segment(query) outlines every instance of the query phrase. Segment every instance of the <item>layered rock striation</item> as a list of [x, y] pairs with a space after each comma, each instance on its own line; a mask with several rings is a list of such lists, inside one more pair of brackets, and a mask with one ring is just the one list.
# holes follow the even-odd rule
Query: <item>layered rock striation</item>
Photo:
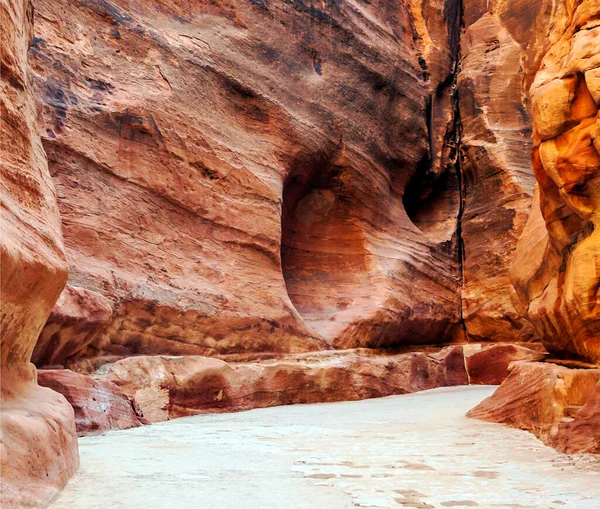
[[600, 137], [599, 95], [600, 51], [600, 2], [581, 0], [573, 2], [560, 1], [545, 48], [546, 52], [531, 88], [534, 134], [533, 165], [537, 182], [533, 210], [519, 243], [511, 274], [521, 310], [534, 326], [543, 344], [550, 353], [553, 363], [519, 365], [493, 396], [471, 411], [470, 416], [523, 428], [535, 433], [546, 443], [568, 453], [600, 453], [600, 368], [600, 237], [598, 231], [600, 212]]
[[[29, 56], [36, 75], [36, 96], [43, 106], [44, 144], [58, 193], [72, 286], [98, 293], [111, 301], [112, 319], [94, 338], [71, 327], [48, 330], [55, 344], [70, 344], [69, 352], [35, 351], [41, 363], [104, 355], [169, 354], [219, 355], [246, 352], [299, 352], [335, 348], [447, 342], [460, 336], [458, 249], [456, 231], [459, 204], [457, 187], [434, 207], [437, 234], [414, 225], [405, 209], [406, 190], [412, 175], [430, 161], [430, 138], [447, 161], [452, 140], [453, 112], [449, 99], [435, 111], [446, 122], [440, 130], [428, 129], [427, 112], [431, 94], [445, 82], [451, 84], [455, 70], [460, 10], [436, 2], [415, 6], [406, 2], [327, 3], [322, 6], [301, 3], [237, 2], [216, 6], [211, 2], [194, 2], [193, 9], [181, 2], [93, 2], [66, 0], [36, 3], [36, 37]], [[410, 203], [411, 216], [430, 212], [430, 204]]]
[[463, 270], [462, 311], [469, 339], [474, 342], [500, 338], [504, 341], [528, 341], [535, 337], [535, 331], [520, 309], [513, 304], [514, 294], [508, 271], [519, 239], [529, 215], [535, 179], [531, 167], [532, 135], [531, 106], [528, 91], [542, 56], [544, 43], [555, 8], [555, 2], [548, 0], [513, 2], [492, 0], [487, 2], [463, 2], [463, 16], [464, 30], [461, 37], [460, 71], [457, 82], [458, 105], [460, 112], [460, 165], [464, 198], [461, 235], [464, 247], [462, 263]]
[[0, 496], [3, 507], [36, 506], [48, 502], [66, 482], [78, 467], [78, 454], [72, 408], [60, 394], [36, 385], [36, 369], [29, 361], [38, 337], [66, 281], [67, 269], [61, 234], [61, 225], [53, 183], [50, 176], [37, 125], [37, 113], [32, 93], [31, 77], [27, 62], [27, 50], [33, 36], [32, 23], [33, 7], [27, 0], [1, 0], [0, 5], [1, 79], [0, 83], [1, 179], [1, 201], [2, 232], [0, 241], [1, 271], [0, 291], [2, 300], [0, 362], [1, 375], [0, 412]]

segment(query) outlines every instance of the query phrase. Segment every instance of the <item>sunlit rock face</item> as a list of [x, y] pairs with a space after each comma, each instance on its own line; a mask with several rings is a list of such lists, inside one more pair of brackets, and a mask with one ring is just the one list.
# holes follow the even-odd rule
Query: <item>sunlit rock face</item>
[[530, 218], [519, 244], [512, 270], [512, 277], [523, 311], [533, 324], [546, 348], [557, 357], [578, 359], [598, 364], [600, 360], [600, 120], [598, 115], [600, 62], [600, 4], [593, 0], [581, 2], [561, 2], [548, 40], [546, 53], [531, 89], [534, 126], [534, 170], [539, 184]]
[[0, 84], [0, 130], [1, 214], [2, 230], [0, 240], [1, 266], [1, 331], [0, 497], [3, 507], [28, 507], [45, 504], [53, 497], [77, 468], [78, 458], [73, 411], [63, 396], [37, 385], [35, 368], [29, 361], [38, 336], [66, 281], [67, 269], [62, 242], [60, 221], [54, 189], [37, 129], [35, 104], [31, 92], [31, 83], [27, 60], [27, 49], [32, 37], [32, 5], [24, 0], [1, 0], [0, 5], [0, 30], [2, 78]]
[[[43, 107], [44, 143], [59, 198], [71, 283], [110, 299], [113, 314], [109, 323], [90, 344], [82, 333], [78, 349], [73, 327], [55, 342], [74, 346], [68, 357], [172, 353], [210, 355], [249, 352], [302, 352], [334, 347], [375, 346], [448, 342], [460, 332], [458, 255], [456, 229], [460, 201], [456, 184], [430, 207], [404, 195], [412, 176], [430, 162], [430, 144], [439, 150], [440, 176], [457, 181], [450, 151], [454, 134], [454, 107], [449, 100], [456, 63], [460, 12], [452, 2], [409, 3], [393, 1], [316, 3], [248, 2], [103, 2], [39, 0], [35, 12], [35, 40], [29, 55], [36, 77], [36, 96]], [[443, 122], [428, 130], [427, 102], [444, 81], [447, 100], [435, 112]], [[413, 221], [404, 208], [409, 200]], [[425, 215], [436, 220], [429, 229]]]
[[533, 165], [537, 182], [531, 215], [518, 245], [511, 272], [520, 310], [532, 323], [554, 362], [521, 364], [515, 367], [508, 378], [493, 395], [469, 413], [471, 417], [503, 423], [531, 431], [549, 445], [568, 453], [600, 453], [600, 369], [595, 368], [600, 362], [600, 241], [598, 234], [600, 219], [600, 146], [598, 77], [600, 65], [600, 2], [580, 0], [559, 2], [544, 49], [545, 55], [531, 87], [531, 97], [534, 134]]

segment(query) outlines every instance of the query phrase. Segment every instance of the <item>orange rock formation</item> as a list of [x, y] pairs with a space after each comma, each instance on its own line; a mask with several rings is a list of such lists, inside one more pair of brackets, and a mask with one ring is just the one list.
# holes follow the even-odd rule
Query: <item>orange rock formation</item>
[[[513, 345], [540, 337], [553, 356], [600, 362], [600, 233], [600, 133], [600, 6], [597, 1], [374, 0], [370, 2], [148, 0], [1, 0], [2, 100], [2, 489], [9, 506], [43, 505], [78, 467], [73, 409], [60, 394], [38, 386], [32, 360], [40, 367], [69, 367], [92, 375], [47, 369], [39, 380], [67, 395], [75, 410], [79, 432], [140, 424], [136, 409], [154, 421], [201, 411], [379, 396], [451, 384], [501, 382], [515, 361], [540, 359], [540, 348]], [[585, 383], [590, 395], [573, 416], [561, 416], [551, 442], [565, 450], [595, 450], [588, 439], [597, 427], [597, 386]], [[542, 364], [515, 367], [501, 395], [510, 393], [517, 375], [539, 395], [549, 394], [534, 375]], [[86, 398], [98, 396], [106, 405], [86, 405]], [[445, 344], [499, 342], [490, 347]], [[535, 175], [539, 184], [528, 221]]]
[[36, 385], [36, 369], [29, 361], [37, 339], [66, 281], [67, 267], [62, 244], [61, 226], [53, 183], [50, 177], [42, 144], [37, 131], [36, 110], [32, 93], [30, 72], [27, 63], [27, 49], [33, 35], [31, 22], [32, 8], [26, 0], [3, 0], [0, 4], [0, 30], [2, 76], [0, 94], [1, 120], [0, 124], [1, 134], [2, 237], [0, 245], [1, 263], [1, 353], [0, 472], [0, 497], [3, 506], [35, 506], [49, 500], [66, 482], [78, 467], [78, 454], [72, 408], [62, 395]]
[[523, 311], [533, 324], [547, 349], [561, 358], [574, 358], [595, 363], [600, 363], [600, 137], [598, 107], [600, 103], [600, 27], [597, 20], [600, 15], [600, 3], [593, 0], [562, 2], [549, 38], [549, 46], [531, 90], [534, 126], [534, 169], [539, 186], [534, 202], [533, 211], [519, 245], [512, 269], [512, 277]]

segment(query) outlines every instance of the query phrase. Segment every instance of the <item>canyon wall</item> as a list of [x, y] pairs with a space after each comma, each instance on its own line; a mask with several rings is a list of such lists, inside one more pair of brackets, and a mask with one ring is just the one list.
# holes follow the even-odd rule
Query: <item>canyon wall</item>
[[493, 1], [464, 1], [463, 30], [461, 41], [461, 69], [458, 80], [461, 135], [460, 140], [464, 195], [461, 234], [464, 246], [462, 265], [464, 271], [462, 297], [464, 321], [470, 342], [501, 338], [505, 341], [526, 341], [536, 337], [533, 328], [513, 303], [514, 293], [508, 271], [519, 239], [529, 215], [535, 179], [531, 168], [532, 134], [531, 109], [528, 91], [542, 56], [544, 43], [553, 13], [555, 1], [547, 0], [513, 2]]
[[529, 211], [533, 180], [528, 161], [530, 127], [526, 92], [551, 10], [550, 2], [539, 0], [535, 8], [468, 2], [463, 7], [459, 0], [411, 2], [283, 2], [230, 2], [216, 7], [212, 2], [106, 2], [36, 1], [36, 32], [30, 55], [38, 100], [43, 106], [43, 141], [58, 194], [70, 274], [68, 286], [33, 355], [39, 366], [96, 358], [112, 359], [139, 354], [234, 356], [258, 353], [297, 353], [331, 348], [382, 347], [469, 341], [528, 341], [536, 338], [533, 329], [512, 305], [508, 266]]
[[0, 496], [3, 506], [34, 506], [49, 500], [62, 487], [77, 468], [78, 456], [73, 411], [62, 395], [37, 385], [35, 368], [29, 361], [37, 339], [66, 281], [67, 269], [61, 234], [61, 225], [54, 188], [37, 128], [37, 118], [27, 61], [28, 46], [32, 36], [32, 6], [27, 0], [3, 0], [0, 4], [0, 31], [2, 73], [0, 95], [1, 119], [1, 142], [2, 230], [0, 246], [1, 260], [1, 357], [0, 472]]
[[[35, 504], [52, 496], [77, 466], [73, 410], [61, 396], [36, 384], [34, 366], [66, 365], [95, 375], [95, 381], [61, 370], [45, 372], [39, 381], [66, 394], [76, 409], [79, 432], [140, 424], [139, 407], [157, 420], [206, 410], [392, 394], [447, 384], [503, 380], [511, 359], [540, 359], [544, 354], [512, 345], [477, 350], [478, 344], [438, 351], [451, 342], [522, 342], [541, 337], [553, 355], [599, 362], [598, 182], [599, 2], [445, 0], [303, 1], [48, 0], [2, 0], [2, 161], [2, 487], [15, 504]], [[564, 431], [587, 429], [596, 397]], [[94, 393], [113, 409], [100, 419], [84, 400]], [[535, 180], [529, 164], [532, 149], [538, 188], [528, 222]], [[395, 355], [367, 346], [421, 350]], [[325, 350], [354, 348], [338, 357]], [[276, 359], [243, 364], [260, 356]], [[511, 276], [507, 270], [517, 248]], [[164, 360], [161, 355], [191, 356]], [[586, 388], [596, 387], [585, 374]]]
[[597, 111], [600, 100], [600, 3], [596, 0], [560, 1], [546, 45], [544, 56], [531, 88], [534, 133], [533, 166], [538, 183], [531, 215], [518, 245], [511, 274], [522, 312], [532, 323], [552, 358], [546, 363], [519, 364], [495, 393], [471, 411], [469, 416], [494, 422], [499, 422], [530, 431], [549, 445], [568, 453], [600, 453], [600, 280], [600, 116]]
[[598, 113], [600, 97], [600, 3], [596, 0], [562, 2], [548, 40], [547, 50], [531, 90], [534, 116], [534, 140], [533, 165], [538, 184], [532, 214], [519, 244], [511, 276], [523, 310], [534, 326], [546, 348], [559, 358], [572, 358], [598, 364], [600, 360], [600, 120]]
[[[460, 201], [456, 184], [433, 209], [435, 232], [414, 226], [402, 202], [411, 177], [430, 160], [430, 141], [448, 155], [454, 121], [451, 101], [438, 110], [446, 120], [439, 133], [428, 128], [426, 111], [430, 96], [444, 82], [450, 90], [456, 64], [460, 11], [455, 3], [427, 2], [422, 5], [388, 1], [313, 4], [300, 2], [197, 2], [173, 1], [108, 3], [82, 0], [36, 1], [35, 36], [29, 59], [36, 76], [36, 97], [43, 106], [43, 140], [58, 195], [72, 288], [87, 290], [77, 301], [81, 309], [107, 298], [113, 316], [103, 321], [80, 309], [72, 317], [57, 309], [35, 357], [42, 364], [92, 357], [149, 354], [227, 355], [254, 352], [292, 353], [332, 348], [367, 347], [448, 342], [461, 336], [456, 228]], [[440, 172], [457, 181], [453, 164], [442, 164]], [[413, 204], [412, 215], [431, 208]]]

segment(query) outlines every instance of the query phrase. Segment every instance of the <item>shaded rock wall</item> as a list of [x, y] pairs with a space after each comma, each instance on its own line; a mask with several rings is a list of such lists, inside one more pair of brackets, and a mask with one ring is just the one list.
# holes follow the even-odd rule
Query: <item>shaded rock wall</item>
[[528, 218], [535, 180], [531, 167], [532, 135], [531, 108], [528, 91], [543, 53], [543, 47], [556, 3], [548, 0], [514, 2], [494, 1], [464, 1], [464, 29], [461, 39], [461, 62], [458, 86], [461, 134], [460, 141], [461, 154], [460, 158], [464, 198], [461, 233], [464, 245], [462, 307], [465, 324], [470, 340], [479, 341], [500, 338], [505, 341], [525, 341], [536, 337], [533, 327], [513, 304], [511, 297], [514, 293], [509, 276], [509, 268], [520, 236]]
[[530, 123], [527, 93], [555, 3], [539, 0], [534, 5], [449, 1], [303, 3], [235, 2], [217, 6], [210, 2], [88, 2], [84, 0], [37, 1], [36, 39], [29, 56], [36, 74], [36, 96], [44, 108], [44, 144], [58, 191], [72, 284], [109, 299], [113, 312], [106, 325], [79, 322], [76, 327], [52, 320], [34, 356], [40, 365], [108, 355], [165, 354], [221, 355], [260, 352], [298, 352], [324, 349], [442, 343], [450, 341], [529, 341], [536, 333], [512, 303], [508, 266], [529, 211], [533, 180], [529, 165]]
[[593, 0], [561, 3], [548, 41], [546, 53], [531, 89], [534, 125], [534, 170], [539, 184], [530, 218], [519, 244], [512, 270], [512, 278], [523, 311], [532, 323], [547, 349], [560, 358], [576, 358], [594, 363], [600, 363], [600, 179], [600, 154], [598, 105], [600, 101], [598, 78], [600, 63], [600, 4]]
[[[459, 11], [453, 3], [362, 2], [308, 3], [235, 2], [219, 5], [209, 2], [88, 2], [84, 0], [38, 1], [36, 5], [36, 39], [29, 56], [37, 76], [35, 93], [44, 107], [44, 143], [58, 193], [72, 284], [110, 298], [114, 317], [91, 345], [82, 334], [76, 356], [155, 354], [222, 354], [246, 352], [298, 352], [340, 347], [448, 342], [460, 333], [456, 226], [458, 210], [457, 187], [438, 209], [441, 234], [427, 235], [412, 223], [404, 209], [403, 196], [411, 177], [430, 157], [430, 143], [449, 158], [447, 127], [454, 125], [451, 103], [439, 108], [439, 116], [447, 119], [439, 134], [428, 129], [427, 112], [430, 94], [455, 73]], [[59, 344], [73, 343], [72, 338], [55, 338]], [[417, 203], [410, 212], [419, 215]]]
[[48, 502], [66, 482], [78, 466], [78, 456], [72, 408], [61, 395], [37, 385], [35, 368], [29, 361], [37, 339], [66, 281], [67, 269], [62, 243], [61, 226], [53, 183], [50, 177], [36, 122], [37, 114], [31, 90], [31, 83], [27, 60], [27, 50], [32, 38], [32, 4], [22, 0], [1, 0], [0, 5], [1, 79], [0, 83], [1, 177], [1, 197], [2, 233], [0, 241], [1, 267], [1, 368], [0, 463], [0, 495], [3, 507], [32, 506]]

